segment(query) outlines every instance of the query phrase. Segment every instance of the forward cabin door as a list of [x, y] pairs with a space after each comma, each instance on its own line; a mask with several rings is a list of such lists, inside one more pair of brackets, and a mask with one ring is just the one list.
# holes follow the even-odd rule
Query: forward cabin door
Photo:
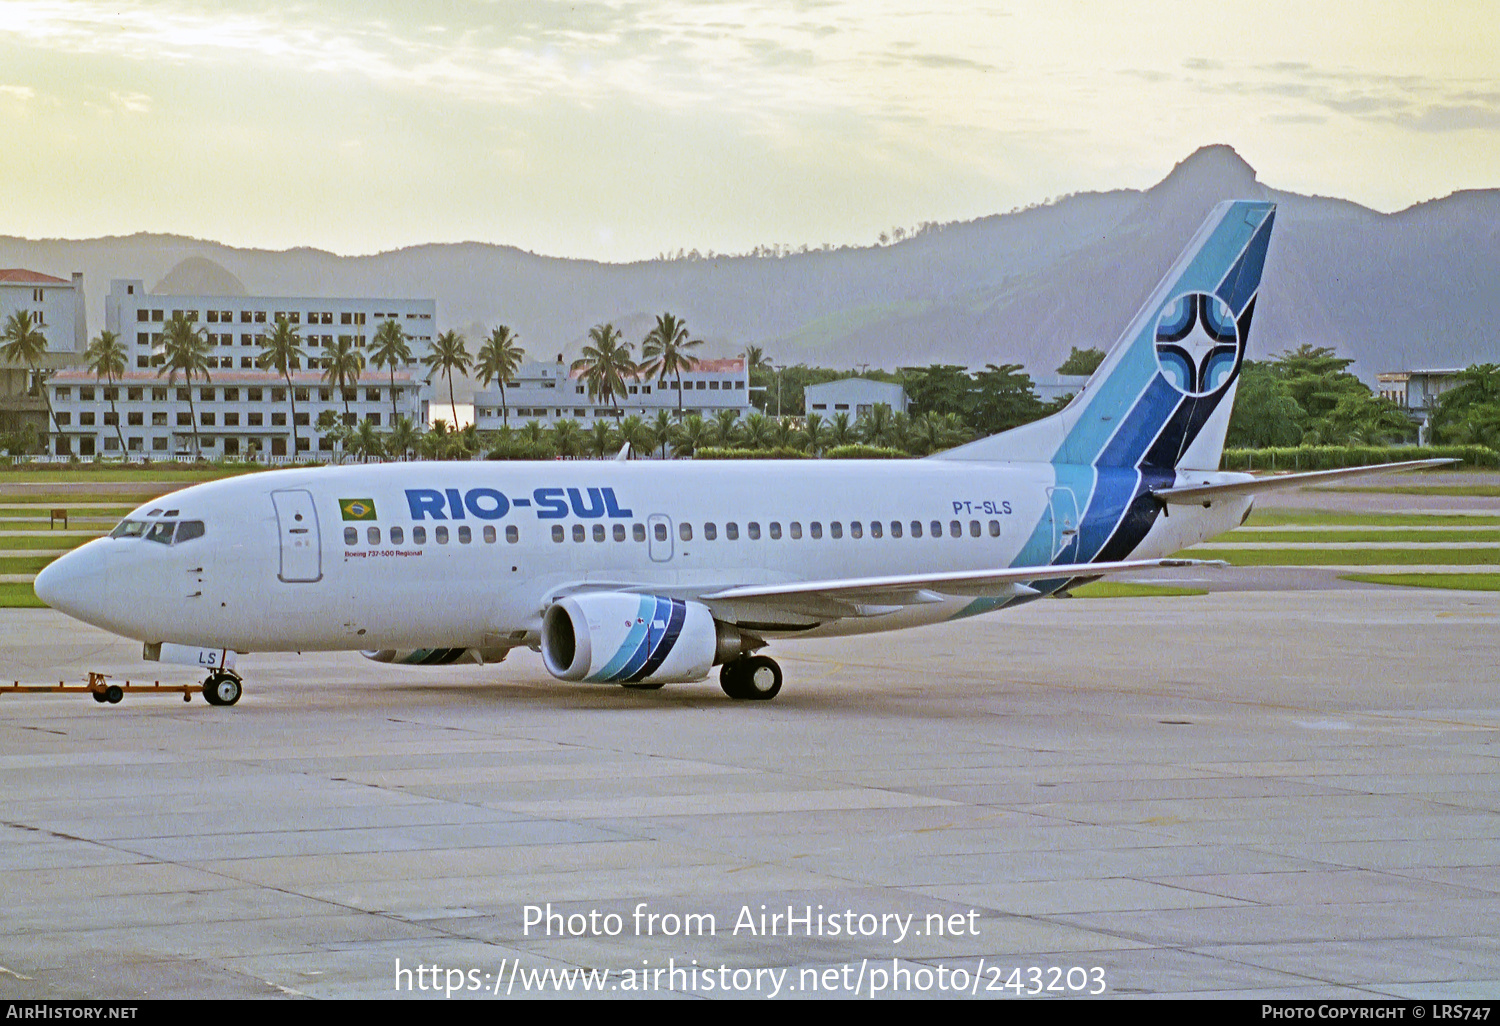
[[300, 489], [273, 491], [271, 496], [276, 512], [280, 542], [280, 580], [289, 583], [317, 582], [321, 579], [321, 547], [318, 523], [311, 492]]

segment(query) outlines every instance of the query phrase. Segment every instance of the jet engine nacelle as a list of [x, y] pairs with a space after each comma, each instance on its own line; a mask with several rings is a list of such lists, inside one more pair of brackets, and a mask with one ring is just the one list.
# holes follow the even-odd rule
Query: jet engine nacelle
[[541, 636], [541, 650], [546, 668], [553, 676], [568, 681], [651, 683], [698, 681], [706, 676], [714, 664], [739, 655], [743, 644], [737, 631], [716, 623], [708, 608], [699, 603], [653, 595], [602, 592], [569, 596], [558, 600], [545, 611]]

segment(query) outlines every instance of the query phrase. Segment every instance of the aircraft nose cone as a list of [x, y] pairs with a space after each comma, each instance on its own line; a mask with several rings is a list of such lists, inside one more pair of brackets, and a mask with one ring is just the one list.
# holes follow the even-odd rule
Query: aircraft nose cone
[[38, 597], [49, 606], [78, 619], [93, 623], [100, 609], [104, 586], [103, 560], [95, 553], [77, 550], [57, 559], [42, 570], [34, 580], [34, 589]]

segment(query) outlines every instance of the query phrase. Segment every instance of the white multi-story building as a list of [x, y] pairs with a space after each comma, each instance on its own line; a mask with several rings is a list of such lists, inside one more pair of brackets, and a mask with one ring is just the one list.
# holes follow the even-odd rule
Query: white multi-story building
[[562, 420], [576, 420], [586, 427], [600, 419], [612, 423], [632, 414], [652, 420], [662, 410], [674, 413], [681, 407], [684, 415], [699, 414], [708, 419], [727, 409], [742, 417], [750, 412], [748, 371], [742, 358], [696, 360], [693, 370], [681, 372], [681, 393], [677, 388], [677, 375], [660, 378], [626, 378], [626, 394], [615, 397], [614, 405], [589, 394], [585, 382], [559, 357], [556, 363], [529, 361], [521, 365], [514, 379], [505, 382], [503, 411], [499, 388], [474, 394], [475, 424], [482, 430], [498, 430], [507, 420], [513, 428], [534, 420], [548, 427]]
[[[106, 327], [127, 342], [126, 376], [109, 385], [84, 369], [60, 372], [49, 379], [58, 430], [55, 452], [82, 455], [119, 455], [122, 436], [126, 453], [154, 458], [201, 453], [208, 457], [242, 457], [252, 452], [276, 456], [292, 456], [291, 438], [296, 427], [297, 453], [330, 452], [335, 446], [315, 428], [323, 411], [330, 410], [351, 426], [365, 420], [385, 431], [396, 417], [408, 417], [419, 429], [426, 425], [430, 390], [422, 360], [432, 349], [436, 301], [429, 299], [156, 295], [145, 292], [140, 280], [114, 280], [106, 304]], [[409, 338], [410, 357], [394, 373], [394, 401], [391, 369], [367, 364], [355, 387], [335, 389], [322, 376], [329, 361], [322, 349], [346, 337], [368, 360], [379, 325], [387, 321], [399, 323]], [[163, 326], [179, 313], [205, 331], [212, 348], [207, 361], [209, 379], [168, 378], [161, 349]], [[261, 339], [282, 317], [297, 327], [305, 359], [292, 371], [290, 388], [279, 372], [257, 369]], [[297, 403], [293, 425], [291, 399]]]
[[[88, 343], [81, 272], [72, 273], [71, 280], [25, 269], [0, 269], [0, 331], [15, 313], [29, 312], [33, 323], [47, 341], [47, 353], [39, 369], [49, 371], [79, 362]], [[32, 371], [23, 365], [0, 362], [0, 433], [14, 432], [28, 423], [44, 436], [49, 430], [45, 401], [32, 378]]]

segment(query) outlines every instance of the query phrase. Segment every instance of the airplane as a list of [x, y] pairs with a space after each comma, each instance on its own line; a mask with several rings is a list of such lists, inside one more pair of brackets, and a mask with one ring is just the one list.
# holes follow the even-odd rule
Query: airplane
[[1258, 492], [1358, 474], [1438, 465], [1423, 461], [1259, 479], [1218, 469], [1276, 214], [1270, 202], [1230, 201], [1217, 206], [1068, 407], [1043, 419], [918, 460], [425, 462], [277, 470], [199, 484], [138, 507], [110, 533], [52, 562], [35, 579], [36, 594], [53, 609], [144, 644], [143, 657], [207, 667], [204, 696], [213, 705], [233, 705], [243, 692], [234, 657], [249, 652], [356, 650], [377, 661], [415, 665], [500, 662], [515, 647], [536, 650], [555, 679], [648, 689], [705, 679], [717, 665], [721, 688], [733, 700], [769, 700], [781, 692], [783, 671], [763, 650], [772, 642], [916, 627], [1014, 607], [1107, 576], [1189, 564], [1170, 555], [1243, 523]]

